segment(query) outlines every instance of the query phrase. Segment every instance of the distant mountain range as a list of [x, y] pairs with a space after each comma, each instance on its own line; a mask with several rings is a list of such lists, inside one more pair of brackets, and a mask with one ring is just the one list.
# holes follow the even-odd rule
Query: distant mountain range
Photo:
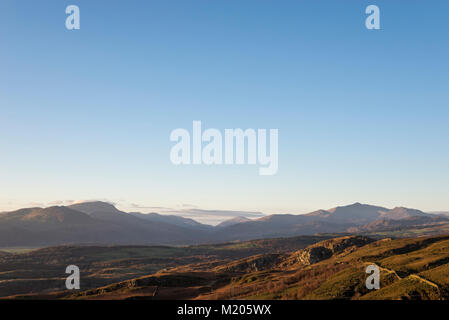
[[233, 225], [246, 222], [251, 221], [251, 220], [245, 217], [236, 217], [222, 222], [215, 227], [222, 228], [227, 227]]
[[434, 212], [429, 212], [432, 214], [444, 216], [449, 216], [449, 211], [438, 211]]
[[43, 246], [67, 244], [193, 244], [290, 236], [297, 235], [311, 235], [319, 233], [362, 233], [394, 228], [408, 228], [414, 226], [426, 226], [440, 223], [449, 223], [449, 218], [442, 215], [430, 214], [414, 209], [399, 207], [393, 209], [357, 203], [328, 210], [320, 210], [307, 214], [300, 215], [284, 214], [276, 214], [253, 220], [242, 217], [233, 218], [214, 227], [184, 217], [169, 215], [162, 215], [155, 213], [146, 214], [135, 212], [127, 213], [119, 210], [111, 204], [104, 202], [87, 202], [68, 206], [59, 206], [44, 208], [30, 208], [9, 212], [0, 213], [0, 247], [23, 246]]

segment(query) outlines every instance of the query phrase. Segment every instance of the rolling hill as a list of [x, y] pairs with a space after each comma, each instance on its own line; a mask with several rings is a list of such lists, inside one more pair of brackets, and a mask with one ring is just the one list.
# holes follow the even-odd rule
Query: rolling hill
[[[69, 299], [214, 299], [310, 299], [317, 300], [340, 299], [363, 300], [432, 300], [449, 299], [449, 235], [436, 237], [393, 240], [389, 238], [376, 241], [367, 237], [349, 236], [325, 240], [293, 252], [261, 254], [229, 262], [194, 265], [186, 265], [160, 271], [150, 275], [72, 294], [67, 293]], [[365, 271], [368, 265], [377, 265], [380, 270], [380, 290], [368, 290], [365, 285], [367, 275]]]
[[[183, 247], [143, 246], [68, 246], [40, 249], [25, 253], [0, 255], [0, 297], [11, 299], [148, 299], [154, 300], [177, 299], [213, 300], [218, 299], [281, 299], [324, 300], [335, 299], [368, 300], [390, 299], [399, 300], [449, 300], [449, 235], [400, 239], [385, 238], [378, 240], [364, 236], [347, 235], [342, 237], [322, 237], [310, 236], [257, 240], [245, 242]], [[70, 263], [80, 266], [83, 287], [75, 292], [64, 290], [65, 266]], [[370, 290], [365, 287], [366, 267], [374, 264], [380, 269], [380, 290]]]
[[258, 240], [246, 242], [181, 247], [177, 246], [128, 246], [70, 245], [53, 247], [9, 253], [0, 251], [0, 298], [13, 295], [25, 295], [35, 293], [46, 293], [65, 290], [65, 270], [68, 264], [77, 265], [81, 271], [83, 288], [92, 289], [110, 284], [143, 276], [167, 269], [188, 265], [190, 269], [207, 265], [224, 263], [262, 253], [275, 253], [298, 250], [316, 242], [331, 238], [328, 236], [299, 236], [301, 237]]

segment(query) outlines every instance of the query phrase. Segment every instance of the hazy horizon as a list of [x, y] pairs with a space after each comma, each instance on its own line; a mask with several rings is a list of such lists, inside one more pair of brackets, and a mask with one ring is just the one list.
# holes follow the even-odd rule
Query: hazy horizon
[[75, 200], [55, 201], [46, 204], [42, 203], [32, 203], [28, 206], [15, 208], [7, 210], [0, 210], [0, 212], [12, 211], [24, 208], [40, 207], [45, 208], [56, 206], [68, 206], [82, 203], [99, 202], [106, 202], [114, 206], [118, 209], [124, 212], [137, 212], [145, 214], [156, 213], [162, 215], [173, 215], [186, 218], [189, 218], [201, 223], [214, 226], [231, 219], [239, 217], [244, 217], [252, 220], [275, 214], [285, 214], [300, 215], [309, 213], [320, 210], [330, 210], [339, 207], [344, 207], [356, 204], [379, 206], [388, 209], [392, 209], [398, 207], [403, 207], [411, 209], [416, 209], [428, 213], [436, 214], [449, 212], [449, 210], [426, 211], [419, 208], [414, 208], [401, 205], [397, 205], [392, 207], [383, 206], [375, 203], [363, 203], [357, 202], [344, 204], [328, 207], [324, 207], [316, 208], [306, 212], [277, 212], [271, 213], [256, 211], [244, 211], [213, 209], [206, 209], [197, 207], [190, 205], [185, 205], [179, 208], [155, 207], [151, 207], [137, 206], [132, 204], [127, 206], [116, 202], [104, 200], [94, 200]]

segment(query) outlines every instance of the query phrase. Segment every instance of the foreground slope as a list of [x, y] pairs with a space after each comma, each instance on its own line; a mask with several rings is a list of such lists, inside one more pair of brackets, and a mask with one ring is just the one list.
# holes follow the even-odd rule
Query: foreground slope
[[293, 251], [306, 247], [311, 244], [330, 238], [330, 236], [299, 236], [301, 237], [258, 240], [234, 243], [227, 243], [193, 246], [150, 246], [62, 246], [23, 251], [21, 250], [10, 253], [0, 251], [0, 297], [23, 295], [40, 296], [44, 293], [48, 293], [65, 290], [66, 267], [71, 264], [77, 265], [80, 269], [81, 273], [82, 288], [85, 290], [102, 286], [155, 273], [164, 269], [179, 268], [186, 265], [186, 270], [201, 270], [225, 264], [232, 261], [264, 253], [277, 253]]
[[[122, 299], [129, 298], [152, 299], [376, 299], [449, 299], [449, 236], [406, 239], [386, 239], [375, 241], [367, 237], [355, 236], [348, 236], [323, 241], [293, 252], [261, 254], [230, 262], [222, 261], [192, 265], [185, 265], [164, 270], [151, 275], [65, 296], [72, 299]], [[367, 265], [376, 264], [380, 269], [380, 290], [368, 290], [365, 285]]]

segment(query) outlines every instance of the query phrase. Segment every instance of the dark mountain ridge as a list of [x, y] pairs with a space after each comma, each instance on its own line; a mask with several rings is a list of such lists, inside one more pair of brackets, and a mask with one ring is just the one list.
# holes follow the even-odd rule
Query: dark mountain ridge
[[[171, 244], [194, 243], [205, 241], [207, 235], [195, 230], [184, 228], [168, 223], [156, 221], [148, 221], [118, 210], [114, 206], [102, 203], [92, 203], [92, 207], [87, 204], [65, 207], [33, 208], [20, 210], [0, 214], [0, 247], [17, 246], [44, 246], [77, 243], [75, 244]], [[75, 208], [85, 211], [83, 212], [73, 209]]]
[[275, 214], [252, 220], [243, 218], [233, 219], [215, 227], [199, 223], [195, 220], [172, 215], [163, 215], [155, 213], [146, 214], [133, 212], [129, 213], [120, 211], [113, 204], [98, 201], [77, 204], [65, 207], [32, 208], [22, 209], [11, 212], [0, 213], [0, 247], [17, 246], [43, 246], [67, 244], [137, 244], [166, 245], [212, 243], [227, 241], [244, 240], [330, 233], [362, 233], [383, 230], [406, 228], [414, 226], [449, 223], [449, 218], [425, 213], [419, 210], [397, 207], [393, 209], [357, 203], [326, 210], [320, 210], [307, 214], [300, 215], [286, 214]]

